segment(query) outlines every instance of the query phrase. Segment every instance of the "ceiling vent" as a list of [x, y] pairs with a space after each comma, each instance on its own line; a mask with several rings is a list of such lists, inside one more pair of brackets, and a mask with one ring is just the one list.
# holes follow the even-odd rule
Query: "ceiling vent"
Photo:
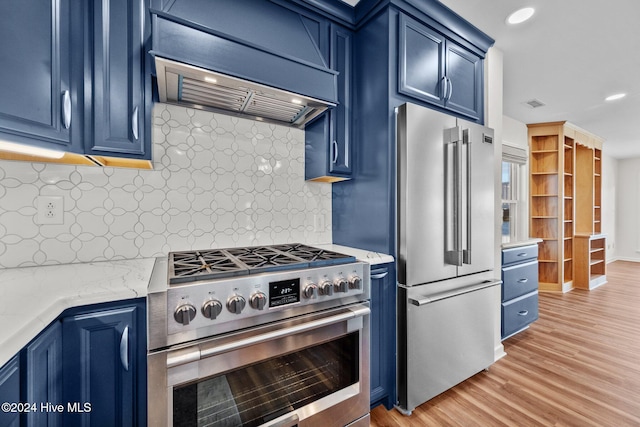
[[545, 106], [546, 104], [536, 99], [532, 99], [528, 101], [526, 101], [526, 104], [530, 106], [532, 108], [537, 108]]

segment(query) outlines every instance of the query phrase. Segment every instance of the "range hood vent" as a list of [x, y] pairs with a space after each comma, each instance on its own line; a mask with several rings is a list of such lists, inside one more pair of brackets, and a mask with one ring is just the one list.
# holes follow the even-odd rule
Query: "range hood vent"
[[237, 78], [209, 70], [170, 60], [160, 57], [155, 58], [158, 86], [159, 101], [189, 106], [195, 108], [222, 112], [300, 128], [323, 112], [334, 104]]

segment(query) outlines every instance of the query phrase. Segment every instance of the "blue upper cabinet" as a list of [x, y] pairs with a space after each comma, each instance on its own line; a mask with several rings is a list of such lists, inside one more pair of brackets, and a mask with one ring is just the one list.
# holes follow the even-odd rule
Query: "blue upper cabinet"
[[0, 57], [2, 61], [0, 74], [0, 138], [12, 142], [66, 151], [82, 152], [83, 106], [83, 77], [82, 52], [71, 48], [72, 40], [82, 39], [82, 33], [77, 31], [77, 22], [81, 22], [82, 5], [69, 0], [35, 0], [26, 2], [21, 0], [2, 0], [0, 4]]
[[338, 105], [307, 126], [305, 130], [305, 179], [320, 182], [336, 182], [349, 179], [352, 171], [352, 135], [351, 131], [352, 115], [352, 86], [351, 82], [352, 72], [353, 36], [350, 31], [332, 23], [331, 28], [330, 57], [330, 67], [339, 73], [337, 77]]
[[87, 116], [90, 121], [85, 138], [87, 142], [86, 153], [100, 155], [150, 159], [150, 146], [145, 142], [150, 142], [150, 138], [146, 138], [145, 119], [146, 106], [144, 89], [145, 85], [143, 44], [145, 15], [144, 5], [141, 1], [91, 0], [89, 8], [90, 33], [86, 41], [89, 54], [87, 69], [91, 70], [91, 111]]
[[448, 39], [445, 35], [401, 13], [399, 19], [399, 52], [398, 91], [403, 94], [459, 114], [476, 121], [483, 121], [483, 64], [482, 57], [452, 40]]
[[0, 4], [0, 58], [4, 59], [0, 72], [0, 137], [5, 141], [75, 153], [138, 159], [151, 159], [150, 138], [148, 134], [150, 91], [146, 94], [144, 39], [146, 11], [144, 0], [29, 0], [2, 0]]

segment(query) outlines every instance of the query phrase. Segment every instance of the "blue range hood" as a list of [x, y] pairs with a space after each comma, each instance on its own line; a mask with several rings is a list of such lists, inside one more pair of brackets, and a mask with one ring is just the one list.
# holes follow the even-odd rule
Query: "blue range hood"
[[308, 122], [337, 103], [337, 72], [329, 68], [318, 46], [318, 30], [311, 21], [288, 9], [263, 0], [177, 0], [169, 3], [163, 10], [152, 9], [152, 54], [155, 58], [159, 100], [199, 108], [219, 111], [302, 128]]

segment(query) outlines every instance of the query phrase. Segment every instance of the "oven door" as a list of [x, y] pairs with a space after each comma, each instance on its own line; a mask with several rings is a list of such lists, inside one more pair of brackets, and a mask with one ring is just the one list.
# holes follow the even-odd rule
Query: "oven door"
[[279, 322], [148, 354], [148, 410], [149, 426], [214, 426], [218, 427], [259, 426], [287, 427], [292, 426], [344, 426], [358, 420], [368, 419], [369, 404], [369, 303], [361, 303]]

